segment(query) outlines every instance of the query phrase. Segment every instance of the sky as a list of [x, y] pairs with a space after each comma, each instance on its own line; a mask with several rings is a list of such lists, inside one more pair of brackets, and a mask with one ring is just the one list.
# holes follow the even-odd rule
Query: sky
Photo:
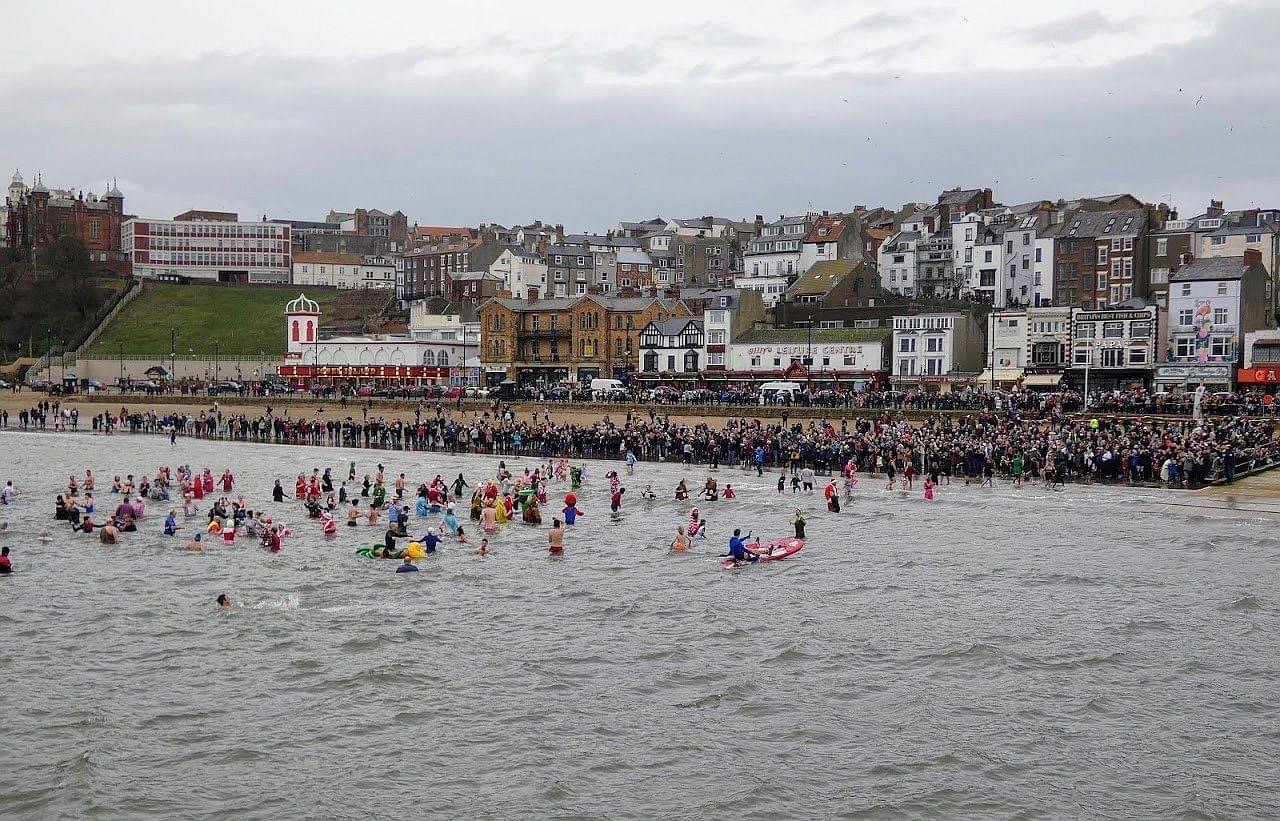
[[0, 63], [0, 163], [56, 187], [101, 191], [117, 177], [130, 214], [165, 218], [190, 208], [239, 211], [243, 216], [320, 220], [330, 209], [397, 208], [422, 225], [510, 224], [540, 219], [574, 231], [605, 230], [623, 219], [714, 215], [738, 218], [933, 200], [945, 187], [991, 187], [1002, 203], [1125, 192], [1197, 215], [1212, 197], [1236, 208], [1280, 205], [1280, 141], [1277, 0], [1169, 0], [1149, 5], [1080, 0], [1069, 3], [820, 0], [743, 0], [503, 3], [490, 0], [354, 3], [225, 0], [218, 3], [53, 0], [0, 7], [8, 59]]

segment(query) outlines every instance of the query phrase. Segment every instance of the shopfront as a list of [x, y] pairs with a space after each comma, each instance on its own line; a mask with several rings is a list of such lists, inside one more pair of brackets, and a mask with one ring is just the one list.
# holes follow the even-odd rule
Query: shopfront
[[1189, 364], [1185, 365], [1157, 365], [1154, 371], [1155, 390], [1173, 393], [1192, 391], [1201, 386], [1211, 392], [1231, 390], [1234, 367], [1228, 364]]

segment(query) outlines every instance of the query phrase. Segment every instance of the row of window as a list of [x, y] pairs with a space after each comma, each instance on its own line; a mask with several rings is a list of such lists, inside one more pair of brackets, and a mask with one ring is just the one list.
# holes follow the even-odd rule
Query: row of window
[[939, 358], [931, 358], [924, 360], [924, 368], [917, 373], [917, 360], [913, 358], [900, 358], [898, 362], [898, 366], [896, 372], [898, 376], [907, 377], [920, 375], [929, 376], [943, 376], [943, 360]]
[[1143, 347], [1126, 348], [1122, 347], [1111, 347], [1100, 349], [1097, 359], [1091, 359], [1092, 350], [1088, 347], [1079, 347], [1075, 349], [1074, 364], [1078, 366], [1090, 365], [1096, 367], [1110, 368], [1125, 367], [1126, 361], [1130, 365], [1146, 365], [1149, 360], [1147, 348]]
[[155, 263], [163, 263], [192, 266], [229, 267], [243, 267], [247, 266], [264, 267], [286, 267], [289, 259], [283, 255], [269, 254], [226, 253], [198, 253], [153, 251], [148, 253], [148, 261]]
[[[1150, 338], [1152, 325], [1150, 320], [1132, 320], [1126, 322], [1129, 326], [1127, 336], [1131, 338]], [[1125, 330], [1126, 321], [1102, 321], [1102, 339], [1126, 338]], [[1075, 337], [1079, 339], [1094, 339], [1097, 331], [1097, 322], [1080, 322], [1075, 325]]]
[[[911, 353], [916, 351], [918, 338], [913, 336], [908, 336], [899, 338], [898, 352], [903, 353]], [[924, 338], [925, 344], [925, 352], [932, 353], [939, 353], [943, 351], [943, 338], [931, 336]]]
[[257, 225], [245, 225], [233, 223], [179, 223], [148, 223], [146, 228], [139, 226], [134, 229], [138, 234], [156, 237], [214, 237], [237, 238], [282, 238], [287, 235], [286, 228], [281, 226]]

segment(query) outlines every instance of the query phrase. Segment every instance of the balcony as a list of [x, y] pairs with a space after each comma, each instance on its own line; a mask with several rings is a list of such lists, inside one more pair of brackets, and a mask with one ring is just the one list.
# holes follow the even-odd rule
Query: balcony
[[552, 339], [569, 338], [570, 334], [570, 328], [545, 328], [541, 329], [521, 329], [517, 331], [517, 336], [521, 338], [532, 339]]

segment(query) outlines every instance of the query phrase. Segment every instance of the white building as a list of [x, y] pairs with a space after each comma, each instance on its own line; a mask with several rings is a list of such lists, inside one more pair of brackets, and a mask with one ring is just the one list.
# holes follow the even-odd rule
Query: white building
[[330, 286], [344, 289], [381, 288], [391, 289], [395, 287], [396, 268], [394, 260], [385, 256], [300, 251], [293, 254], [292, 284], [303, 286]]
[[[515, 299], [528, 299], [530, 289], [535, 288], [540, 296], [553, 296], [548, 291], [547, 263], [538, 254], [518, 248], [506, 248], [489, 267], [488, 272], [503, 279], [502, 290], [508, 291]], [[560, 283], [554, 296], [566, 296], [564, 283]]]
[[918, 231], [902, 230], [897, 233], [881, 244], [878, 253], [878, 266], [882, 288], [893, 293], [909, 296], [915, 295], [917, 276], [916, 251], [922, 235]]
[[347, 384], [390, 383], [401, 385], [424, 384], [478, 384], [480, 371], [479, 323], [462, 323], [459, 317], [444, 316], [433, 318], [429, 315], [411, 312], [410, 333], [406, 335], [386, 334], [319, 338], [319, 308], [317, 303], [301, 294], [286, 306], [287, 351], [279, 373], [282, 377], [309, 384], [313, 381]]
[[292, 278], [291, 228], [280, 223], [213, 220], [164, 220], [133, 218], [126, 221], [122, 228], [122, 251], [131, 262], [133, 276], [143, 278], [185, 277], [191, 279], [224, 282], [289, 284]]
[[637, 363], [639, 372], [652, 375], [681, 373], [698, 374], [702, 368], [705, 343], [702, 320], [696, 317], [674, 317], [661, 321], [652, 321], [642, 329], [639, 338], [638, 359]]
[[987, 350], [984, 363], [985, 368], [978, 381], [978, 387], [984, 389], [991, 387], [1009, 387], [1022, 381], [1027, 362], [1028, 334], [1027, 311], [1013, 309], [992, 311], [987, 318]]
[[767, 307], [774, 305], [784, 292], [790, 281], [801, 274], [801, 261], [803, 241], [813, 221], [809, 215], [790, 217], [783, 217], [762, 227], [760, 235], [754, 238], [748, 243], [743, 256], [743, 271], [735, 280], [735, 287], [744, 288], [760, 292]]
[[893, 317], [892, 358], [892, 381], [897, 385], [975, 383], [982, 366], [984, 343], [982, 329], [971, 314], [959, 312], [937, 312]]
[[757, 379], [780, 378], [796, 378], [824, 384], [832, 382], [869, 384], [884, 378], [891, 331], [887, 328], [875, 329], [759, 329], [746, 332], [728, 346], [727, 369], [733, 375], [746, 375]]
[[[1268, 293], [1270, 277], [1257, 250], [1250, 250], [1247, 256], [1206, 258], [1189, 261], [1170, 276], [1167, 321], [1168, 338], [1165, 361], [1155, 371], [1156, 386], [1172, 390], [1186, 389], [1201, 384], [1215, 388], [1229, 387], [1235, 376], [1235, 370], [1240, 360], [1246, 333], [1274, 326]], [[1191, 364], [1202, 366], [1193, 371], [1178, 367]]]

